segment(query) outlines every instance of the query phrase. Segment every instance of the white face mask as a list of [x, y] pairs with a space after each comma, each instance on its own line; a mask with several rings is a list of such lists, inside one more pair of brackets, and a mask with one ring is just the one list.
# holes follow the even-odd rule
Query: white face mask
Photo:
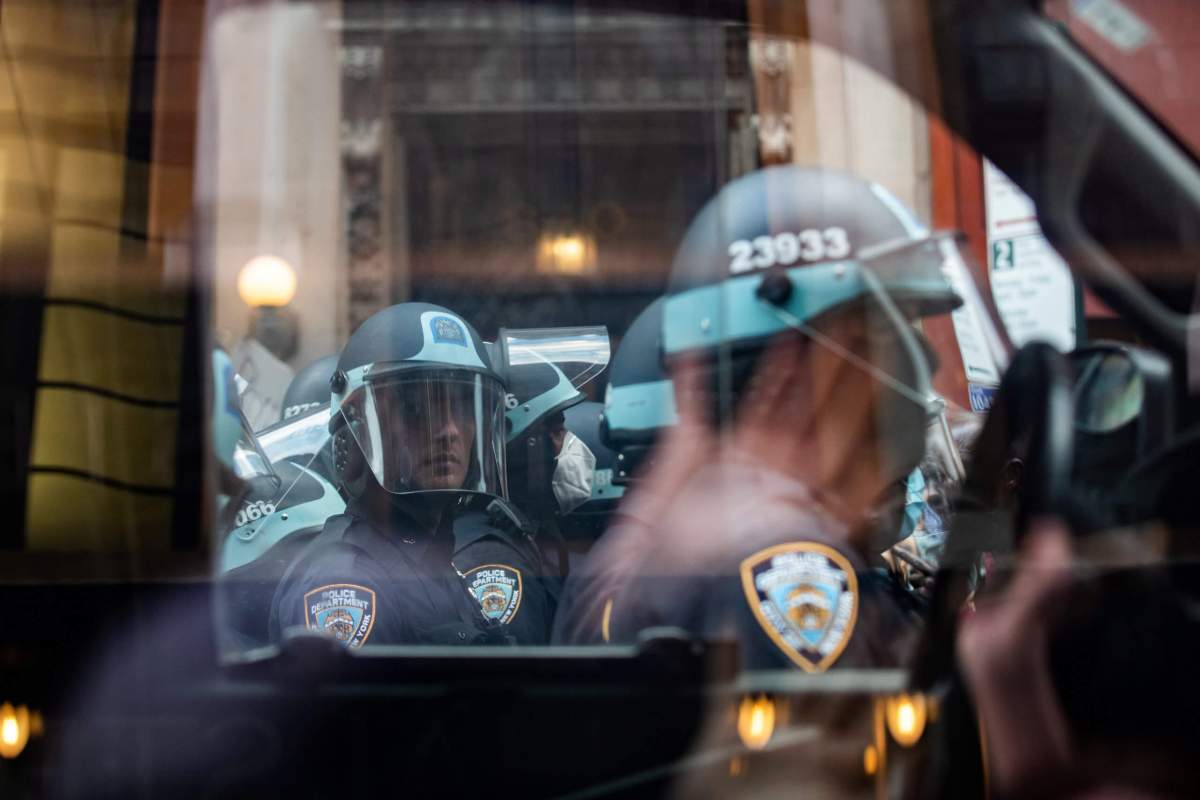
[[573, 510], [590, 498], [596, 460], [594, 455], [583, 441], [568, 430], [565, 435], [560, 453], [556, 459], [556, 465], [552, 479], [552, 488], [562, 514], [566, 514]]

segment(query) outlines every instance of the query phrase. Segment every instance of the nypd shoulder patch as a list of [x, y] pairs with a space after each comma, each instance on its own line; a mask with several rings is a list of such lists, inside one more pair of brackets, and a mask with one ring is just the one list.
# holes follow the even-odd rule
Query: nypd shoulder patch
[[850, 562], [835, 549], [812, 542], [794, 542], [761, 550], [743, 561], [740, 570], [746, 598], [755, 617], [772, 641], [795, 663], [810, 673], [823, 671], [835, 662], [850, 640], [857, 618], [859, 603], [859, 594], [856, 574]]
[[465, 573], [469, 589], [480, 605], [484, 616], [501, 624], [508, 624], [517, 615], [522, 599], [523, 589], [521, 572], [510, 566], [502, 564], [487, 564], [472, 569]]
[[306, 625], [308, 629], [330, 635], [351, 648], [361, 647], [371, 634], [375, 622], [376, 596], [373, 590], [354, 584], [330, 584], [313, 589], [304, 595]]

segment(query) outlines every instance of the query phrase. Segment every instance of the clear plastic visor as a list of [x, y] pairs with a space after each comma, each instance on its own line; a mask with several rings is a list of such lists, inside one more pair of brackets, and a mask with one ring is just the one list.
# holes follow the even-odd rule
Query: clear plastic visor
[[327, 405], [303, 417], [278, 424], [260, 433], [258, 438], [263, 451], [272, 463], [287, 458], [305, 466], [328, 445], [330, 410]]
[[581, 388], [602, 372], [608, 364], [611, 356], [611, 347], [608, 332], [604, 326], [577, 326], [571, 327], [524, 329], [500, 329], [498, 342], [504, 363], [508, 367], [544, 363], [553, 365], [561, 371], [576, 389]]
[[[945, 402], [933, 393], [927, 353], [928, 342], [922, 341], [918, 333], [930, 321], [949, 318], [967, 384], [990, 388], [997, 385], [1011, 358], [1012, 345], [996, 311], [976, 282], [975, 274], [961, 253], [955, 233], [945, 232], [918, 239], [897, 241], [866, 250], [860, 256], [861, 275], [865, 288], [865, 307], [860, 309], [859, 347], [849, 347], [828, 335], [827, 320], [818, 318], [807, 324], [794, 318], [788, 319], [791, 326], [809, 333], [819, 344], [874, 375], [876, 379], [916, 402], [925, 403], [936, 439], [951, 440], [945, 420]], [[952, 455], [946, 464], [955, 472], [962, 470]], [[836, 309], [829, 317], [840, 316]], [[788, 318], [786, 310], [777, 313]]]
[[255, 478], [275, 476], [275, 473], [271, 466], [271, 462], [263, 451], [244, 416], [239, 414], [241, 425], [241, 433], [235, 446], [232, 459], [234, 475], [245, 481], [249, 481]]
[[[994, 309], [985, 299], [952, 234], [938, 234], [920, 239], [895, 242], [861, 254], [857, 272], [863, 289], [861, 301], [838, 305], [807, 319], [788, 305], [759, 300], [760, 306], [812, 342], [811, 372], [798, 376], [807, 382], [815, 398], [835, 397], [841, 425], [859, 409], [863, 430], [873, 431], [871, 439], [881, 451], [886, 475], [904, 475], [924, 458], [937, 462], [939, 472], [952, 482], [962, 481], [964, 463], [946, 417], [947, 403], [933, 391], [932, 375], [936, 365], [929, 360], [930, 344], [922, 338], [921, 328], [949, 317], [954, 338], [944, 344], [957, 347], [962, 366], [943, 351], [940, 370], [961, 369], [965, 372], [950, 383], [986, 393], [992, 391], [1009, 363], [1011, 345]], [[804, 295], [805, 271], [799, 270], [793, 295]]]
[[338, 410], [340, 424], [346, 425], [380, 487], [393, 494], [436, 491], [459, 491], [506, 496], [504, 477], [504, 393], [501, 384], [491, 377], [464, 372], [416, 371], [389, 375], [366, 383], [351, 394]]

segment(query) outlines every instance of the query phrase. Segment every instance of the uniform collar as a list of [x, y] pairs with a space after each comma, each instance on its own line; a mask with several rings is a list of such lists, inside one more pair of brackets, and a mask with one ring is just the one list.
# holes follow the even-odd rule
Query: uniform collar
[[450, 523], [453, 513], [440, 513], [421, 503], [400, 501], [389, 505], [389, 518], [385, 521], [378, 520], [353, 504], [346, 509], [356, 520], [371, 528], [412, 562], [421, 562], [433, 557], [449, 565], [453, 546], [453, 533]]

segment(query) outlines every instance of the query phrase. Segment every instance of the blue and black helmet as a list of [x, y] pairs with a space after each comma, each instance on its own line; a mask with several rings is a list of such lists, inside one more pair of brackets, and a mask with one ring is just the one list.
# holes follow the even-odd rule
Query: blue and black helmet
[[[778, 165], [743, 176], [724, 187], [697, 215], [676, 252], [668, 297], [664, 301], [661, 352], [668, 366], [677, 360], [696, 365], [706, 380], [696, 384], [709, 397], [708, 410], [721, 422], [738, 419], [741, 411], [759, 402], [798, 401], [811, 386], [806, 382], [788, 382], [786, 394], [757, 390], [771, 385], [761, 357], [775, 343], [801, 353], [822, 354], [822, 364], [839, 363], [870, 379], [881, 390], [867, 403], [840, 405], [835, 397], [821, 400], [813, 412], [871, 414], [873, 418], [850, 422], [863, 435], [845, 446], [871, 447], [883, 483], [902, 481], [921, 460], [927, 427], [940, 417], [931, 384], [931, 360], [913, 323], [920, 318], [954, 311], [967, 299], [978, 298], [953, 233], [931, 233], [894, 195], [880, 185], [840, 171]], [[987, 314], [976, 304], [968, 311], [982, 341]], [[781, 431], [796, 420], [780, 416]]]
[[328, 406], [330, 399], [330, 379], [337, 367], [338, 354], [333, 354], [316, 360], [299, 371], [291, 381], [284, 395], [282, 403], [281, 420], [289, 420], [304, 416], [318, 409]]
[[581, 388], [604, 371], [611, 357], [608, 331], [602, 326], [574, 326], [553, 328], [500, 329], [496, 343], [488, 345], [494, 361], [505, 377], [506, 392], [507, 454], [510, 498], [528, 514], [543, 520], [558, 515], [559, 505], [554, 493], [553, 481], [562, 448], [568, 446], [572, 432], [566, 422], [566, 412], [588, 398]]
[[301, 551], [321, 532], [327, 519], [345, 511], [345, 503], [334, 487], [315, 471], [284, 460], [274, 465], [278, 481], [250, 481], [249, 489], [224, 514], [218, 553], [218, 569], [221, 579], [216, 588], [220, 599], [220, 613], [224, 616], [221, 635], [232, 638], [237, 646], [262, 646], [269, 642], [268, 613], [278, 583]]
[[426, 303], [410, 302], [391, 306], [373, 314], [351, 335], [338, 356], [332, 380], [332, 401], [336, 409], [344, 399], [367, 380], [376, 380], [381, 373], [403, 371], [438, 369], [465, 370], [500, 381], [501, 377], [494, 369], [488, 352], [474, 328], [457, 314], [443, 307]]
[[550, 363], [528, 363], [510, 366], [506, 369], [507, 387], [506, 405], [507, 441], [513, 443], [533, 425], [584, 401], [587, 397], [580, 389], [576, 388], [561, 369]]
[[504, 439], [505, 386], [501, 375], [494, 369], [488, 352], [474, 328], [454, 312], [439, 306], [413, 302], [385, 308], [364, 321], [345, 344], [330, 381], [330, 429], [335, 480], [353, 498], [376, 487], [392, 495], [441, 491], [505, 496]]
[[688, 229], [674, 259], [670, 289], [663, 313], [662, 349], [668, 360], [683, 354], [702, 355], [717, 348], [755, 348], [774, 334], [812, 321], [855, 302], [873, 299], [892, 304], [907, 319], [948, 312], [961, 303], [942, 267], [955, 245], [952, 237], [931, 234], [899, 200], [884, 187], [843, 172], [795, 166], [776, 166], [751, 173], [728, 184], [705, 206]]
[[488, 345], [493, 364], [502, 372], [508, 392], [506, 400], [509, 443], [513, 442], [532, 426], [552, 418], [586, 399], [587, 395], [580, 389], [605, 370], [610, 358], [610, 346], [607, 330], [602, 326], [575, 326], [571, 327], [517, 329], [501, 328], [496, 342]]
[[662, 318], [665, 298], [658, 298], [637, 316], [622, 339], [612, 360], [609, 383], [606, 390], [600, 438], [616, 455], [613, 480], [618, 484], [624, 483], [654, 444], [662, 431], [678, 423], [674, 386], [664, 368], [661, 356]]

